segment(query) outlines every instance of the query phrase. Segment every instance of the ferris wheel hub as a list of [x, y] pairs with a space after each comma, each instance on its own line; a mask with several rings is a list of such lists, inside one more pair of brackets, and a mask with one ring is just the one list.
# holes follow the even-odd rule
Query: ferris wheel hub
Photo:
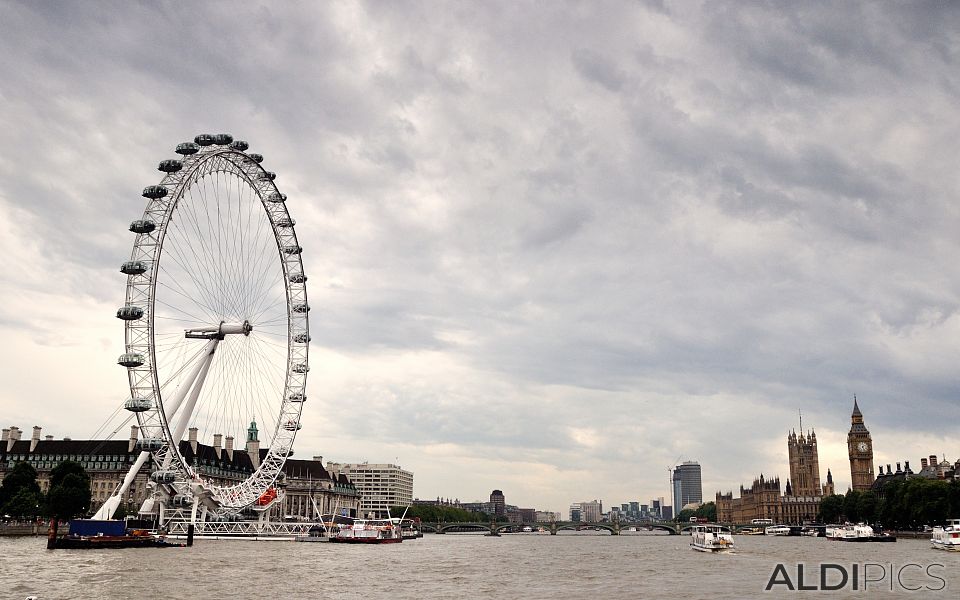
[[235, 334], [242, 334], [248, 337], [253, 328], [248, 319], [241, 323], [233, 323], [221, 322], [218, 326], [185, 330], [185, 337], [192, 339], [218, 339], [222, 340], [226, 335]]

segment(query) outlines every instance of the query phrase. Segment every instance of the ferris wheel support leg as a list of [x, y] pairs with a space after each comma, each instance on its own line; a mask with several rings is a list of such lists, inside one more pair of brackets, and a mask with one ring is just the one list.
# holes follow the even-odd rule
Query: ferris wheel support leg
[[[185, 406], [178, 419], [176, 428], [172, 433], [171, 444], [177, 444], [182, 437], [188, 425], [213, 358], [219, 339], [214, 338], [207, 343], [205, 354], [195, 369], [196, 375], [191, 374], [192, 386], [185, 386], [178, 395], [175, 411], [177, 410], [186, 392], [190, 389], [190, 395]], [[169, 468], [174, 454], [170, 451], [164, 459], [163, 469]]]
[[103, 505], [94, 516], [93, 519], [102, 520], [108, 520], [112, 518], [116, 510], [130, 486], [142, 467], [152, 454], [148, 451], [142, 451], [128, 472], [118, 490], [110, 497], [105, 501]]

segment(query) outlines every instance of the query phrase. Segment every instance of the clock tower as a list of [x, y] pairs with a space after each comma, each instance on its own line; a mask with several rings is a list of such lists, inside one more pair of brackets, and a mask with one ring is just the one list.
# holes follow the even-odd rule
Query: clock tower
[[865, 491], [870, 489], [874, 481], [873, 451], [871, 434], [864, 425], [863, 417], [857, 403], [856, 396], [854, 396], [854, 405], [851, 417], [851, 426], [848, 436], [848, 451], [851, 473], [851, 488], [856, 491]]

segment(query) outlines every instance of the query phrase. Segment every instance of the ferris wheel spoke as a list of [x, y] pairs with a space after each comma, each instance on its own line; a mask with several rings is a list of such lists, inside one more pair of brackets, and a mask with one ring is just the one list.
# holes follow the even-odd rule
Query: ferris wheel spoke
[[[195, 269], [190, 266], [186, 266], [191, 263], [189, 257], [180, 249], [179, 242], [174, 236], [171, 236], [170, 244], [174, 252], [169, 256], [176, 263], [189, 278], [193, 282], [193, 286], [203, 298], [204, 303], [210, 304], [215, 307], [214, 314], [218, 313], [222, 315], [223, 311], [207, 280], [207, 276], [202, 269]], [[193, 261], [198, 265], [203, 264], [202, 259], [197, 255], [196, 250], [188, 240], [187, 245], [193, 257]], [[168, 276], [179, 283], [179, 281], [173, 273], [165, 270]]]

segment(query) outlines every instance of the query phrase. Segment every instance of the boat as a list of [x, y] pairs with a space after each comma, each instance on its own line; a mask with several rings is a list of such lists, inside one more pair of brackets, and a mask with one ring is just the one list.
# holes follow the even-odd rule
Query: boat
[[819, 533], [816, 529], [805, 529], [801, 531], [801, 535], [803, 536], [812, 537], [816, 537], [820, 534]]
[[399, 527], [401, 534], [402, 540], [411, 540], [421, 538], [423, 537], [422, 532], [417, 528], [416, 523], [413, 519], [401, 518], [391, 518], [391, 521], [395, 527]]
[[102, 549], [183, 547], [184, 544], [168, 542], [164, 536], [157, 536], [144, 529], [127, 529], [125, 521], [117, 520], [74, 519], [70, 521], [69, 533], [64, 536], [58, 536], [56, 528], [52, 527], [48, 536], [47, 549]]
[[945, 527], [938, 526], [933, 528], [931, 542], [933, 548], [950, 551], [960, 551], [960, 519], [950, 519]]
[[888, 534], [882, 534], [876, 533], [870, 525], [861, 523], [854, 525], [847, 525], [839, 527], [833, 527], [827, 528], [827, 538], [834, 541], [857, 542], [896, 542], [896, 537]]
[[299, 542], [328, 542], [332, 539], [328, 534], [328, 529], [322, 527], [318, 524], [311, 527], [306, 536], [298, 536], [294, 538], [294, 541]]
[[525, 526], [522, 528], [522, 532], [525, 533], [531, 533], [533, 532], [533, 528], [530, 526]]
[[400, 527], [395, 527], [390, 519], [376, 519], [372, 520], [362, 519], [354, 519], [351, 525], [341, 524], [335, 535], [331, 536], [330, 542], [341, 543], [366, 543], [371, 544], [394, 543], [400, 543], [403, 539]]
[[717, 525], [698, 525], [692, 528], [692, 537], [690, 545], [692, 549], [697, 551], [714, 553], [721, 552], [732, 552], [734, 544], [731, 531], [724, 527]]
[[791, 535], [791, 527], [784, 525], [773, 525], [765, 528], [764, 533], [771, 536], [787, 536]]
[[742, 535], [764, 535], [764, 530], [759, 527], [748, 527], [743, 529], [738, 532]]

